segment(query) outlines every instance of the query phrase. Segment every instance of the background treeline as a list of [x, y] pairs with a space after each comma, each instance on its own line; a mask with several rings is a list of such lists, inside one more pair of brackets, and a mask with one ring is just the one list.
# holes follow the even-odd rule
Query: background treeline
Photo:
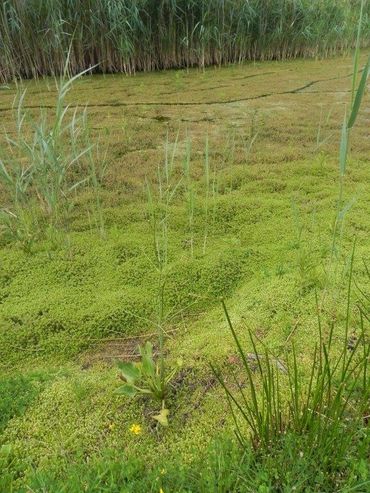
[[[137, 70], [150, 70], [174, 67], [187, 67], [253, 60], [324, 56], [350, 48], [355, 42], [361, 0], [0, 0], [0, 78], [4, 81], [16, 76], [31, 77], [60, 72], [64, 66], [67, 51], [72, 41], [71, 70], [75, 73], [93, 65], [98, 65], [95, 70], [106, 72], [121, 72], [131, 73]], [[365, 2], [362, 46], [369, 45], [370, 2]]]

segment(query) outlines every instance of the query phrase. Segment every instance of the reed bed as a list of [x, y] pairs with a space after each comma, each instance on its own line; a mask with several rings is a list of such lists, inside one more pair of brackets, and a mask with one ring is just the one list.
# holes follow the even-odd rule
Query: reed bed
[[[0, 80], [4, 81], [17, 77], [27, 78], [62, 73], [67, 53], [71, 44], [70, 70], [72, 75], [95, 65], [94, 71], [130, 73], [175, 67], [187, 67], [225, 64], [242, 62], [246, 60], [280, 60], [299, 57], [327, 56], [352, 48], [355, 42], [361, 0], [113, 0], [0, 0]], [[369, 45], [370, 2], [366, 5], [363, 17], [362, 46]]]

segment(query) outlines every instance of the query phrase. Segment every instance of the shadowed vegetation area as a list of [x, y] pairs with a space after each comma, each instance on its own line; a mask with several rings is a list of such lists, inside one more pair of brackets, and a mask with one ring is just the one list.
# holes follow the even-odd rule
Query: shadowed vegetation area
[[[257, 61], [228, 67], [166, 71], [129, 77], [119, 74], [84, 75], [68, 87], [49, 78], [1, 85], [0, 113], [5, 131], [1, 136], [0, 365], [0, 491], [70, 492], [95, 491], [210, 492], [367, 491], [369, 478], [366, 456], [370, 440], [363, 424], [369, 415], [361, 400], [369, 373], [345, 373], [347, 361], [361, 368], [362, 355], [368, 358], [369, 286], [369, 96], [365, 93], [349, 142], [340, 227], [333, 225], [338, 205], [338, 158], [343, 114], [351, 108], [353, 61], [349, 56], [325, 60]], [[355, 404], [342, 408], [347, 427], [338, 426], [320, 447], [316, 446], [317, 425], [328, 431], [327, 422], [314, 422], [312, 437], [301, 432], [306, 426], [303, 418], [290, 427], [281, 422], [281, 441], [267, 453], [259, 452], [258, 439], [244, 446], [243, 454], [231, 432], [236, 426], [228, 406], [231, 395], [255, 382], [257, 396], [279, 375], [284, 402], [295, 402], [290, 393], [300, 375], [305, 397], [313, 363], [319, 368], [316, 390], [342, 383], [351, 388], [353, 374], [358, 377], [352, 391]], [[145, 342], [152, 341], [154, 358], [164, 353], [167, 368], [176, 368], [165, 396], [170, 425], [161, 427], [157, 402], [141, 395], [134, 399], [121, 395], [117, 360], [128, 362], [120, 367], [126, 387], [145, 377], [128, 364], [140, 360], [150, 373], [150, 350]], [[284, 58], [302, 54], [306, 48], [298, 39], [292, 53], [281, 40], [274, 54], [255, 44], [256, 58]], [[248, 364], [244, 363], [219, 302], [224, 298]], [[308, 400], [310, 406], [327, 406], [336, 418], [342, 409], [329, 391], [328, 401]], [[70, 59], [76, 70], [86, 67], [77, 57], [78, 31]], [[133, 58], [127, 70], [155, 68], [149, 60], [138, 66]], [[364, 51], [359, 58], [357, 85], [368, 56]], [[216, 61], [217, 53], [207, 45], [205, 64]], [[320, 453], [337, 450], [336, 459], [327, 464]], [[330, 42], [312, 50], [311, 55], [332, 50]], [[186, 65], [185, 52], [167, 65]], [[327, 350], [339, 364], [335, 368], [326, 363]], [[240, 436], [247, 435], [250, 423], [240, 423]], [[34, 73], [51, 72], [46, 60]], [[260, 435], [269, 439], [268, 417]], [[106, 71], [126, 70], [113, 61]], [[351, 343], [354, 357], [343, 356]], [[224, 376], [226, 395], [219, 381], [220, 371]], [[344, 428], [349, 438], [339, 447]], [[271, 356], [275, 373], [270, 370], [267, 354]], [[220, 53], [220, 62], [229, 61], [226, 54]], [[352, 32], [342, 47], [352, 43]], [[34, 62], [25, 75], [33, 75]], [[319, 2], [328, 9], [332, 2]]]

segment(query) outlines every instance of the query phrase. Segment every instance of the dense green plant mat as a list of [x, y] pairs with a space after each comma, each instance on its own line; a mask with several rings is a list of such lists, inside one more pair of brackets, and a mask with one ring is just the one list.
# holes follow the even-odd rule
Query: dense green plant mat
[[[75, 82], [67, 100], [73, 105], [90, 101], [89, 118], [92, 136], [108, 147], [107, 166], [101, 187], [105, 231], [96, 226], [90, 187], [81, 187], [72, 198], [73, 207], [58, 234], [51, 236], [47, 227], [25, 250], [23, 242], [2, 234], [0, 257], [0, 398], [1, 490], [8, 491], [160, 491], [293, 491], [367, 491], [366, 440], [364, 430], [342, 460], [341, 470], [320, 473], [320, 456], [306, 449], [303, 437], [289, 435], [267, 456], [242, 451], [226, 439], [210, 451], [208, 447], [220, 433], [234, 428], [227, 401], [208, 364], [240, 372], [237, 354], [219, 302], [224, 297], [246, 351], [253, 352], [246, 329], [250, 329], [276, 357], [284, 358], [284, 350], [293, 340], [304, 374], [308, 375], [318, 334], [315, 291], [319, 298], [324, 330], [335, 320], [338, 328], [334, 336], [334, 350], [342, 342], [346, 317], [348, 275], [353, 236], [357, 238], [354, 266], [350, 334], [359, 325], [358, 299], [366, 311], [369, 282], [365, 263], [369, 260], [369, 198], [365, 184], [369, 180], [367, 94], [352, 134], [344, 198], [353, 202], [344, 227], [335, 270], [330, 263], [332, 228], [338, 190], [338, 144], [344, 105], [350, 98], [351, 59], [265, 63], [198, 72], [170, 72], [126, 78], [121, 76], [87, 77]], [[167, 133], [167, 153], [175, 149], [173, 184], [183, 177], [168, 208], [168, 230], [165, 299], [166, 360], [172, 368], [180, 357], [184, 363], [171, 382], [168, 398], [169, 428], [159, 429], [152, 417], [158, 410], [155, 404], [143, 398], [132, 400], [115, 393], [122, 384], [114, 360], [137, 360], [137, 346], [148, 339], [157, 344], [155, 324], [158, 302], [158, 274], [145, 176], [158, 196], [158, 165], [161, 170]], [[56, 96], [51, 81], [26, 82], [25, 106], [37, 117], [38, 105], [52, 106]], [[14, 86], [1, 87], [3, 121], [10, 135], [15, 135], [11, 110]], [[186, 182], [186, 156], [190, 156], [191, 180]], [[205, 175], [208, 154], [210, 178]], [[4, 203], [11, 199], [3, 190]]]

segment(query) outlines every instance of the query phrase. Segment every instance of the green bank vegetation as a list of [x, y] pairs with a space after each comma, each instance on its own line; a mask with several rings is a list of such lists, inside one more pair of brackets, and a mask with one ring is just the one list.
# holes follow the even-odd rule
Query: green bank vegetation
[[[257, 101], [227, 100], [211, 86], [217, 77], [183, 72], [147, 76], [159, 81], [158, 102], [143, 102], [145, 75], [131, 86], [133, 107], [121, 119], [122, 106], [105, 100], [120, 79], [62, 76], [54, 89], [49, 80], [27, 84], [3, 88], [6, 133], [1, 140], [0, 183], [2, 193], [0, 279], [0, 492], [220, 492], [366, 492], [369, 487], [369, 325], [368, 196], [362, 185], [369, 177], [366, 137], [368, 57], [360, 52], [361, 29], [353, 31], [357, 44], [350, 78], [348, 59], [327, 62], [332, 72], [314, 84], [325, 86], [318, 96], [333, 107], [324, 114], [309, 90], [314, 81], [304, 81], [266, 96], [261, 78], [248, 84]], [[292, 71], [316, 69], [318, 62], [292, 62], [277, 65], [269, 63], [260, 65], [289, 85]], [[221, 69], [222, 84], [259, 76], [259, 67]], [[94, 98], [90, 108], [79, 110], [72, 94], [86, 88]], [[214, 92], [212, 102], [188, 100], [185, 80], [195, 91]], [[240, 110], [243, 126], [222, 127], [221, 118], [232, 117], [234, 125]], [[317, 123], [300, 127], [300, 119], [309, 122], [313, 114]], [[245, 115], [245, 104], [259, 104]], [[297, 117], [291, 108], [308, 109]], [[162, 91], [171, 92], [161, 106]], [[16, 105], [7, 107], [16, 91]], [[40, 100], [41, 111], [29, 98]], [[175, 93], [185, 96], [172, 102]]]

